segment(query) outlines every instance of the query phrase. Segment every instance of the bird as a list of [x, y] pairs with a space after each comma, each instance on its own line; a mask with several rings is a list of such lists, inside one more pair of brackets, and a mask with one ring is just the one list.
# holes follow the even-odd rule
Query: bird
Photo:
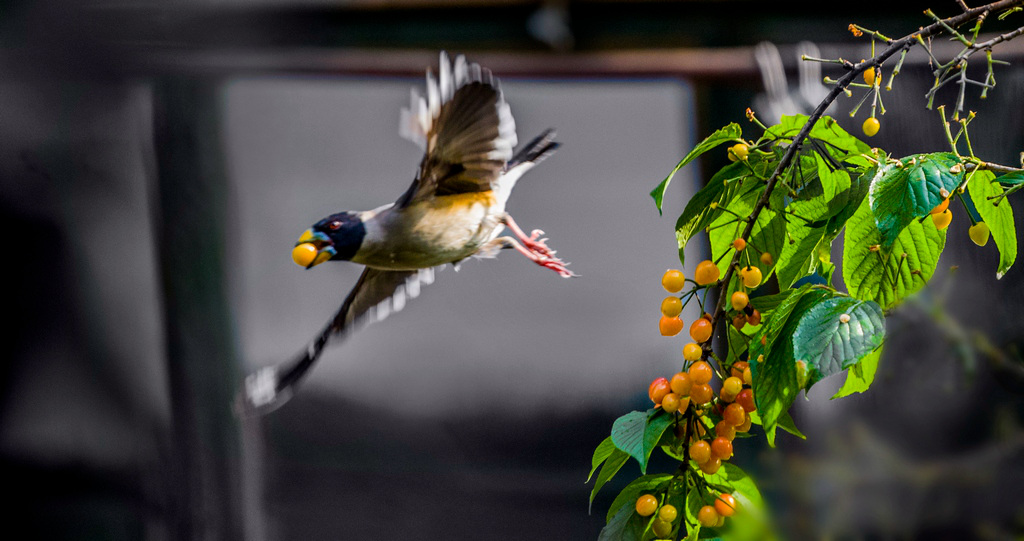
[[[542, 229], [526, 234], [504, 208], [518, 179], [560, 147], [553, 129], [548, 129], [513, 154], [517, 141], [515, 122], [497, 78], [488, 70], [458, 54], [453, 63], [443, 50], [440, 55], [437, 77], [427, 68], [425, 97], [413, 87], [409, 106], [400, 112], [400, 135], [418, 144], [425, 151], [411, 186], [394, 202], [366, 211], [339, 211], [316, 222], [300, 235], [292, 250], [293, 261], [308, 270], [329, 261], [346, 261], [365, 266], [360, 277], [332, 318], [296, 358], [281, 365], [262, 368], [245, 378], [246, 410], [266, 413], [285, 403], [322, 354], [329, 340], [402, 309], [408, 299], [418, 296], [420, 287], [433, 281], [435, 268], [449, 264], [456, 267], [467, 258], [494, 258], [500, 251], [512, 249], [565, 278], [576, 276], [548, 245]], [[500, 235], [506, 227], [512, 235]]]

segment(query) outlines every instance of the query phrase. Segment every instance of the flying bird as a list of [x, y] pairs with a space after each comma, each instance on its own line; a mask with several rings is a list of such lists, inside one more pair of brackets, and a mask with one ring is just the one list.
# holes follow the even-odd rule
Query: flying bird
[[[534, 229], [528, 236], [504, 209], [517, 179], [556, 150], [554, 130], [547, 130], [513, 155], [517, 140], [514, 120], [499, 84], [489, 71], [459, 55], [452, 64], [445, 52], [441, 53], [437, 78], [427, 69], [425, 97], [413, 88], [410, 108], [402, 110], [400, 130], [402, 136], [417, 143], [425, 151], [413, 183], [396, 201], [368, 211], [342, 211], [323, 218], [301, 234], [292, 251], [293, 261], [308, 269], [329, 261], [348, 261], [365, 266], [361, 276], [330, 321], [297, 358], [281, 366], [263, 368], [246, 379], [247, 408], [266, 412], [284, 403], [319, 357], [330, 339], [401, 309], [408, 298], [417, 297], [421, 284], [432, 282], [434, 267], [458, 263], [470, 257], [491, 258], [504, 249], [514, 249], [536, 263], [567, 277], [575, 276], [547, 245], [542, 231]], [[507, 227], [511, 235], [500, 236]]]

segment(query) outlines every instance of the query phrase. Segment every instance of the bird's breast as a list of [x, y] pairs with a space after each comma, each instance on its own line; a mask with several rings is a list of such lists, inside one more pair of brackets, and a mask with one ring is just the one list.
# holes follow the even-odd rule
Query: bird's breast
[[408, 270], [430, 267], [458, 261], [470, 256], [485, 242], [491, 239], [500, 222], [504, 210], [491, 191], [439, 196], [416, 202], [404, 208], [392, 208], [376, 216], [367, 223], [367, 237], [353, 261], [377, 268], [396, 270]]

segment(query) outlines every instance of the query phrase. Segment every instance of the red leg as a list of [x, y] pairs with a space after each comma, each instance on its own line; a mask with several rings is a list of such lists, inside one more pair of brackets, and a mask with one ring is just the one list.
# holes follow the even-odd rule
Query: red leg
[[543, 267], [553, 270], [563, 277], [571, 277], [578, 276], [567, 268], [567, 263], [552, 255], [554, 252], [550, 251], [546, 254], [533, 250], [521, 244], [511, 237], [502, 237], [497, 241], [503, 241], [503, 247], [512, 247], [535, 263]]
[[556, 252], [550, 249], [546, 244], [546, 238], [539, 238], [545, 233], [541, 230], [537, 229], [533, 230], [529, 236], [519, 227], [511, 216], [506, 214], [504, 220], [505, 225], [511, 230], [516, 237], [529, 251], [539, 255], [549, 257], [553, 256]]

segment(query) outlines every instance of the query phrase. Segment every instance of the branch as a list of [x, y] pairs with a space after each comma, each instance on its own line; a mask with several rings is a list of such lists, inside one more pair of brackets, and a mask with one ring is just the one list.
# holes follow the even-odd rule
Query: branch
[[[814, 110], [804, 125], [795, 137], [769, 178], [764, 192], [753, 208], [741, 236], [745, 241], [749, 239], [758, 216], [765, 207], [782, 174], [789, 166], [801, 147], [815, 123], [822, 117], [825, 111], [854, 80], [869, 68], [879, 67], [888, 59], [902, 50], [920, 43], [925, 39], [944, 32], [947, 27], [956, 27], [964, 23], [975, 19], [987, 13], [1024, 5], [1024, 0], [1001, 0], [983, 6], [964, 10], [961, 14], [938, 21], [902, 38], [890, 42], [882, 52], [868, 60], [852, 65]], [[729, 284], [739, 263], [740, 252], [736, 251], [725, 274], [719, 284], [718, 300], [711, 320], [717, 329], [724, 314], [725, 299]], [[1023, 30], [1018, 29], [978, 45], [979, 50], [1020, 35]], [[710, 348], [710, 340], [705, 344], [705, 348]]]

